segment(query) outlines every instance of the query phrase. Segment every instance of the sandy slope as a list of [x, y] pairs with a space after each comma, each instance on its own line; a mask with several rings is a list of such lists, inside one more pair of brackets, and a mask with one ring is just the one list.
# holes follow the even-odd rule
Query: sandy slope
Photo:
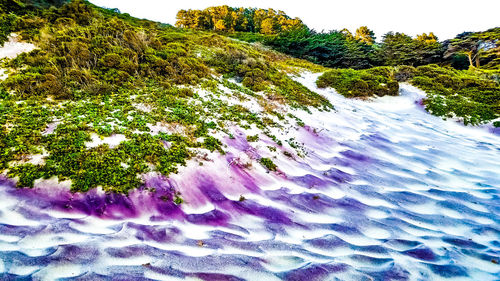
[[[16, 57], [20, 54], [25, 52], [29, 52], [37, 48], [33, 44], [22, 42], [19, 39], [17, 35], [13, 33], [9, 36], [9, 40], [0, 48], [0, 60], [6, 58], [12, 59]], [[5, 69], [0, 69], [0, 81], [5, 80], [8, 76]]]
[[20, 54], [25, 52], [29, 52], [35, 49], [35, 45], [28, 43], [20, 41], [19, 37], [15, 34], [14, 33], [9, 36], [9, 41], [5, 42], [3, 47], [0, 47], [0, 59], [6, 58], [10, 58], [10, 59], [14, 58]]
[[[2, 201], [0, 208], [0, 271], [10, 277], [29, 276], [40, 281], [68, 277], [94, 280], [114, 276], [126, 280], [431, 280], [497, 280], [500, 273], [499, 258], [500, 216], [500, 138], [481, 128], [471, 128], [427, 114], [418, 103], [424, 93], [408, 85], [402, 85], [401, 95], [364, 101], [346, 99], [330, 89], [317, 89], [314, 84], [317, 74], [305, 74], [296, 79], [313, 90], [329, 98], [337, 111], [323, 112], [313, 110], [312, 114], [297, 110], [290, 111], [305, 122], [304, 128], [294, 125], [274, 134], [293, 138], [304, 147], [305, 157], [286, 158], [280, 150], [289, 150], [288, 144], [274, 153], [267, 150], [270, 143], [263, 137], [260, 142], [247, 143], [245, 130], [233, 127], [234, 139], [225, 138], [227, 155], [207, 154], [208, 162], [200, 167], [195, 161], [169, 179], [148, 178], [148, 186], [167, 192], [172, 186], [181, 191], [185, 202], [179, 206], [151, 199], [145, 193], [132, 193], [127, 199], [110, 196], [102, 198], [95, 193], [71, 197], [54, 186], [27, 191], [4, 186], [0, 190]], [[254, 161], [261, 156], [272, 157], [281, 172], [269, 173]], [[55, 206], [69, 206], [66, 212], [54, 211]], [[126, 217], [110, 219], [112, 213], [125, 214]], [[112, 206], [99, 214], [104, 206]]]

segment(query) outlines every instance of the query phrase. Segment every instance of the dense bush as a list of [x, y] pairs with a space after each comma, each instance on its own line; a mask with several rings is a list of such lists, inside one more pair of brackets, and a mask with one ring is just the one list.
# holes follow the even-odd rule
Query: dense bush
[[456, 66], [460, 69], [464, 69], [471, 67], [496, 70], [500, 70], [500, 27], [496, 27], [483, 32], [467, 32], [457, 35], [454, 39], [446, 41], [444, 45], [446, 50], [444, 58], [454, 66]]
[[313, 106], [327, 108], [331, 108], [331, 106], [325, 98], [311, 91], [299, 83], [290, 79], [287, 74], [277, 68], [268, 57], [263, 57], [257, 53], [252, 51], [249, 46], [232, 43], [228, 43], [221, 48], [214, 51], [212, 55], [208, 57], [208, 64], [219, 72], [229, 77], [233, 77], [242, 83], [242, 85], [256, 92], [265, 91], [270, 94], [275, 95], [288, 102], [295, 107]]
[[294, 30], [303, 26], [302, 21], [297, 18], [293, 19], [288, 16], [282, 11], [275, 11], [271, 9], [232, 8], [227, 6], [217, 6], [201, 10], [180, 10], [177, 14], [177, 20], [176, 25], [180, 27], [193, 28], [208, 30], [225, 31], [234, 31], [255, 32], [263, 34], [276, 34], [285, 31]]
[[[73, 1], [43, 17], [33, 14], [27, 14], [19, 21], [18, 28], [24, 36], [31, 28], [43, 33], [43, 37], [28, 36], [36, 41], [40, 49], [18, 58], [12, 62], [10, 66], [27, 65], [27, 68], [10, 77], [4, 84], [24, 97], [31, 96], [51, 96], [64, 99], [78, 97], [77, 92], [81, 91], [91, 94], [108, 94], [120, 87], [126, 87], [132, 83], [144, 83], [148, 78], [163, 83], [186, 84], [195, 83], [209, 74], [209, 70], [188, 44], [173, 43], [167, 41], [169, 30], [151, 26], [150, 22], [143, 22], [142, 26], [136, 26], [137, 22], [130, 22], [101, 13], [97, 9], [82, 1]], [[37, 19], [37, 26], [20, 24], [32, 19]], [[38, 25], [46, 27], [40, 29]]]
[[455, 116], [463, 118], [465, 124], [477, 124], [494, 119], [500, 115], [500, 84], [486, 77], [480, 72], [472, 70], [457, 70], [450, 68], [445, 68], [434, 65], [416, 67], [411, 83], [429, 93], [428, 97], [425, 101], [426, 107], [432, 114], [447, 117], [453, 117]]
[[442, 44], [438, 42], [437, 38], [433, 33], [418, 35], [415, 39], [403, 33], [396, 33], [390, 32], [385, 34], [378, 50], [377, 50], [379, 59], [383, 65], [397, 66], [398, 65], [406, 65], [417, 66], [440, 62], [442, 60], [443, 50]]
[[14, 14], [9, 14], [5, 13], [0, 7], [0, 46], [2, 46], [7, 39], [11, 32], [13, 28], [13, 23], [15, 22], [16, 18]]
[[259, 162], [266, 168], [270, 171], [275, 171], [277, 170], [277, 166], [276, 165], [271, 159], [262, 157], [264, 158], [260, 158]]
[[260, 42], [278, 51], [328, 67], [349, 67], [358, 69], [371, 67], [379, 63], [376, 54], [374, 46], [362, 40], [338, 31], [333, 31], [326, 33], [319, 33], [304, 27], [302, 28], [280, 33], [276, 35], [264, 35], [240, 32], [228, 34], [229, 36], [234, 37], [247, 42]]
[[492, 120], [500, 116], [500, 82], [492, 79], [492, 74], [475, 70], [458, 70], [448, 67], [442, 67], [431, 64], [414, 68], [410, 66], [384, 67], [378, 67], [365, 70], [339, 69], [328, 71], [318, 78], [317, 84], [319, 88], [333, 87], [341, 94], [347, 97], [359, 97], [391, 95], [398, 95], [398, 82], [408, 82], [423, 90], [428, 94], [424, 102], [427, 110], [434, 115], [445, 117], [460, 117], [467, 124], [475, 125]]
[[[18, 33], [24, 40], [33, 42], [38, 49], [2, 63], [12, 71], [7, 79], [0, 84], [0, 170], [17, 179], [20, 187], [32, 187], [37, 179], [56, 177], [60, 180], [71, 180], [73, 191], [84, 192], [99, 186], [108, 191], [125, 193], [144, 184], [138, 176], [151, 170], [166, 175], [177, 172], [179, 165], [184, 165], [198, 147], [224, 153], [221, 141], [212, 135], [213, 131], [225, 132], [225, 122], [232, 122], [242, 126], [254, 125], [264, 131], [275, 125], [270, 118], [262, 116], [240, 105], [230, 105], [218, 98], [204, 99], [197, 94], [197, 87], [208, 88], [215, 97], [221, 94], [219, 83], [231, 89], [238, 95], [254, 97], [265, 104], [265, 98], [296, 107], [316, 106], [322, 108], [332, 107], [327, 100], [291, 79], [286, 73], [295, 66], [311, 67], [310, 63], [294, 60], [289, 57], [215, 34], [199, 31], [188, 31], [144, 20], [139, 20], [113, 10], [103, 9], [81, 0], [75, 0], [58, 8], [36, 9], [56, 2], [41, 1], [20, 5], [0, 5], [3, 10], [1, 21], [7, 16], [14, 18], [1, 34]], [[95, 137], [103, 139], [117, 134], [123, 135], [126, 139], [114, 147], [104, 143], [95, 147], [89, 147], [89, 142]], [[160, 125], [167, 128], [175, 128], [175, 134], [159, 133], [153, 136], [151, 127]], [[280, 116], [271, 106], [265, 106], [269, 114]], [[33, 155], [41, 156], [43, 161], [31, 162]], [[230, 77], [241, 83], [229, 82]]]
[[330, 87], [334, 88], [341, 94], [347, 97], [368, 97], [373, 96], [396, 95], [398, 94], [399, 88], [398, 82], [393, 77], [394, 69], [386, 67], [379, 67], [366, 70], [340, 69], [336, 69], [326, 72], [317, 79], [317, 86], [321, 88]]

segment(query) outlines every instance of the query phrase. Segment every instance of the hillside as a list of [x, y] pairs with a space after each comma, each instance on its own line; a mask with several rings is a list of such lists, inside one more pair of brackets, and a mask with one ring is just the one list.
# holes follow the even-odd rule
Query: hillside
[[[1, 98], [2, 127], [0, 169], [10, 177], [18, 179], [18, 187], [33, 187], [35, 180], [47, 179], [70, 180], [72, 191], [87, 191], [99, 186], [105, 190], [124, 193], [145, 185], [141, 175], [156, 173], [166, 176], [177, 171], [189, 159], [214, 151], [225, 154], [223, 138], [233, 138], [235, 128], [242, 128], [252, 132], [247, 139], [255, 141], [264, 135], [272, 141], [270, 148], [289, 142], [298, 155], [301, 149], [288, 139], [279, 138], [274, 131], [290, 124], [307, 125], [288, 112], [293, 108], [309, 111], [313, 108], [330, 111], [335, 107], [327, 99], [295, 81], [292, 76], [305, 71], [326, 71], [323, 67], [275, 52], [256, 44], [249, 44], [203, 30], [177, 28], [145, 20], [139, 20], [112, 10], [101, 9], [83, 1], [73, 1], [58, 8], [39, 9], [54, 3], [41, 2], [16, 6], [1, 6], [7, 11], [10, 25], [8, 32], [17, 35], [8, 38], [11, 49], [21, 39], [33, 45], [34, 51], [2, 60], [5, 76], [0, 86]], [[399, 83], [407, 81], [429, 92], [424, 104], [431, 113], [445, 117], [461, 117], [465, 123], [477, 124], [497, 118], [500, 113], [500, 85], [480, 70], [455, 70], [435, 66], [416, 67], [391, 66], [360, 70], [328, 70], [317, 82], [320, 87], [332, 87], [347, 97], [362, 97], [398, 95]], [[235, 18], [248, 14], [270, 18], [286, 26], [296, 23], [296, 27], [286, 27], [283, 32], [305, 28], [298, 19], [292, 20], [281, 12], [262, 10], [234, 10]], [[271, 171], [277, 169], [270, 158], [255, 159]], [[358, 44], [374, 45], [357, 34]], [[223, 10], [212, 9], [206, 15], [219, 15]], [[195, 12], [184, 11], [188, 16]]]
[[[104, 9], [83, 1], [0, 1], [1, 40], [0, 57], [0, 280], [164, 280], [229, 281], [422, 280], [497, 280], [500, 273], [498, 249], [500, 222], [500, 121], [500, 90], [490, 33], [465, 34], [453, 42], [439, 42], [432, 33], [414, 38], [395, 32], [378, 43], [366, 26], [354, 34], [343, 32], [313, 33], [298, 19], [292, 19], [283, 12], [263, 9], [222, 7], [180, 12], [186, 20], [178, 27], [132, 17], [115, 9]], [[469, 39], [482, 46], [478, 65], [470, 66], [466, 47], [456, 45]], [[444, 59], [444, 48], [451, 54]]]
[[[349, 97], [381, 96], [387, 94], [397, 95], [398, 91], [397, 82], [408, 82], [426, 91], [428, 95], [424, 102], [426, 109], [432, 114], [446, 118], [458, 118], [466, 124], [480, 125], [500, 117], [500, 73], [497, 66], [500, 56], [500, 28], [495, 28], [482, 32], [467, 32], [457, 35], [454, 39], [441, 42], [432, 32], [420, 34], [414, 38], [399, 32], [388, 32], [378, 43], [373, 31], [365, 26], [359, 27], [353, 35], [348, 29], [319, 32], [310, 29], [298, 19], [294, 19], [294, 25], [289, 24], [290, 17], [281, 11], [254, 9], [239, 9], [221, 6], [198, 10], [180, 11], [177, 16], [177, 25], [202, 30], [207, 30], [249, 42], [258, 42], [282, 53], [328, 67], [349, 70], [335, 70], [321, 78], [318, 85], [334, 87], [337, 91]], [[273, 28], [261, 28], [264, 21]], [[215, 27], [214, 22], [222, 22]], [[350, 68], [358, 70], [353, 72]]]
[[[231, 136], [233, 127], [253, 128], [257, 135], [262, 134], [272, 139], [275, 144], [286, 142], [271, 133], [271, 129], [296, 120], [287, 116], [287, 108], [318, 108], [330, 111], [333, 107], [326, 98], [315, 93], [288, 77], [299, 66], [314, 70], [320, 67], [261, 48], [209, 33], [179, 29], [148, 21], [135, 19], [98, 8], [81, 1], [74, 1], [60, 8], [9, 15], [15, 19], [11, 30], [35, 46], [35, 50], [3, 61], [8, 77], [2, 82], [1, 123], [3, 132], [0, 142], [2, 150], [1, 169], [8, 172], [9, 177], [19, 177], [18, 186], [32, 186], [35, 180], [56, 177], [61, 181], [70, 179], [73, 191], [87, 191], [100, 185], [107, 190], [125, 193], [144, 184], [137, 176], [153, 170], [167, 176], [190, 158], [206, 151], [217, 151], [224, 153], [220, 138]], [[113, 139], [126, 140], [115, 143]]]

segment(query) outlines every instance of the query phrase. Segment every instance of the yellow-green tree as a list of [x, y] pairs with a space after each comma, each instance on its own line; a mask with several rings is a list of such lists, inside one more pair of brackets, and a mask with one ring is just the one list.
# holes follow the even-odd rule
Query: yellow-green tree
[[225, 31], [230, 31], [257, 32], [265, 34], [277, 34], [283, 31], [289, 31], [301, 28], [305, 26], [299, 18], [291, 18], [282, 11], [276, 11], [272, 9], [267, 9], [232, 8], [226, 5], [220, 6], [210, 7], [204, 10], [180, 10], [177, 14], [177, 20], [176, 25], [179, 27], [210, 30]]
[[340, 30], [340, 34], [341, 32], [345, 37], [348, 40], [353, 40], [354, 38], [353, 34], [346, 28], [342, 28], [344, 29]]
[[227, 28], [224, 20], [221, 19], [217, 21], [214, 26], [214, 29], [218, 31], [225, 31]]
[[269, 34], [274, 34], [276, 31], [274, 27], [274, 20], [271, 18], [267, 18], [263, 20], [260, 29], [261, 33], [271, 35]]
[[371, 30], [366, 26], [361, 26], [356, 30], [355, 37], [357, 40], [365, 43], [369, 45], [372, 45], [375, 41], [375, 39], [374, 32]]
[[433, 32], [431, 32], [428, 34], [424, 33], [420, 35], [417, 35], [416, 41], [417, 40], [424, 43], [431, 44], [438, 42], [438, 38], [435, 36]]

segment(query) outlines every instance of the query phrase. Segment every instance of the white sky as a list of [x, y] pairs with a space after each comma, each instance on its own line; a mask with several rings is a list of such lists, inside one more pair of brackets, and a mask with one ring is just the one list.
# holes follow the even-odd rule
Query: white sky
[[245, 7], [270, 8], [282, 10], [290, 16], [301, 18], [306, 25], [319, 31], [326, 30], [347, 28], [354, 32], [357, 27], [364, 25], [375, 31], [378, 41], [387, 31], [394, 31], [403, 32], [412, 36], [425, 32], [433, 31], [441, 40], [449, 39], [465, 31], [482, 31], [494, 27], [500, 26], [500, 0], [374, 0], [287, 0], [173, 0], [89, 0], [94, 4], [110, 8], [117, 8], [123, 13], [128, 13], [136, 17], [149, 19], [165, 23], [175, 24], [175, 17], [178, 10], [183, 9], [202, 9], [210, 6], [227, 5], [234, 7]]

